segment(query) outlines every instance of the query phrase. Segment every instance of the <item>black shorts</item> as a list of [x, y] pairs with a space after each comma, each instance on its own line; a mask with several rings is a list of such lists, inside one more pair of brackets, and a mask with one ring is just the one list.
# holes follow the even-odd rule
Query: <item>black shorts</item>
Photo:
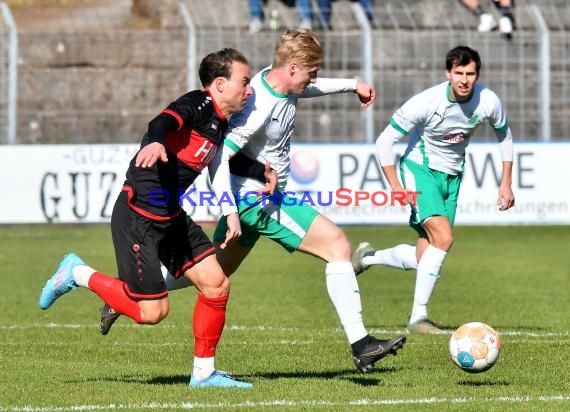
[[116, 202], [112, 213], [111, 228], [118, 270], [118, 277], [126, 283], [125, 291], [134, 300], [154, 300], [166, 297], [168, 293], [161, 269], [161, 263], [176, 277], [182, 276], [184, 272], [208, 256], [215, 254], [215, 248], [200, 226], [184, 213], [167, 222], [158, 222], [137, 213], [131, 209], [127, 201], [127, 193], [122, 191]]

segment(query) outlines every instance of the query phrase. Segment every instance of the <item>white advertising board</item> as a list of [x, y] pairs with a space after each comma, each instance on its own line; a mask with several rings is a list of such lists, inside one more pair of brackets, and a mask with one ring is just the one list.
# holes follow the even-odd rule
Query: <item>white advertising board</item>
[[[29, 223], [56, 223], [109, 222], [115, 199], [122, 186], [127, 166], [139, 145], [22, 145], [18, 146], [0, 146], [0, 174], [2, 181], [2, 191], [0, 195], [0, 224]], [[499, 212], [496, 205], [498, 184], [500, 180], [502, 167], [497, 145], [492, 143], [469, 145], [455, 224], [570, 224], [570, 197], [567, 180], [570, 175], [570, 143], [516, 143], [515, 148], [515, 164], [512, 187], [516, 197], [516, 207], [506, 212]], [[318, 209], [338, 224], [406, 224], [409, 213], [408, 208], [391, 201], [390, 194], [377, 162], [374, 144], [356, 144], [335, 145], [327, 144], [300, 144], [292, 146], [291, 178], [287, 189]], [[219, 208], [209, 195], [210, 189], [205, 172], [194, 185], [192, 195], [185, 197], [181, 203], [195, 221], [215, 221], [219, 215]], [[401, 154], [405, 147], [399, 144], [395, 150]]]

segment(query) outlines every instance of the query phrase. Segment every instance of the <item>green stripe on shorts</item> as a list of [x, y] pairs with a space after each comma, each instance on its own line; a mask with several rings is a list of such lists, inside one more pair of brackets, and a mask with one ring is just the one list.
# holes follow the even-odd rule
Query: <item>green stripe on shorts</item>
[[[281, 192], [277, 192], [272, 196], [263, 198], [260, 202], [256, 200], [256, 196], [246, 193], [244, 197], [238, 197], [236, 201], [240, 218], [242, 234], [238, 241], [245, 246], [252, 248], [261, 235], [273, 240], [282, 246], [291, 253], [295, 251], [304, 238], [309, 228], [319, 212], [309, 205], [294, 197]], [[213, 237], [215, 242], [222, 242], [225, 238], [227, 224], [225, 216], [218, 221]]]
[[457, 204], [462, 175], [452, 175], [432, 169], [424, 165], [420, 165], [406, 158], [401, 160], [400, 167], [400, 174], [405, 188], [412, 191], [422, 192], [416, 196], [417, 203], [416, 207], [412, 206], [412, 210], [409, 223], [411, 227], [415, 229], [421, 237], [428, 237], [422, 226], [423, 222], [428, 218], [434, 216], [446, 216], [453, 227], [457, 206]]

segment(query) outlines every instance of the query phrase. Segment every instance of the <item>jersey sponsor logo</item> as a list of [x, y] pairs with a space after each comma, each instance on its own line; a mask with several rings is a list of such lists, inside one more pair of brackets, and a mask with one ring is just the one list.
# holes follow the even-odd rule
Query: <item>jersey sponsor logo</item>
[[206, 139], [202, 139], [201, 143], [198, 139], [191, 139], [189, 147], [191, 151], [194, 149], [194, 154], [193, 154], [195, 161], [194, 163], [201, 166], [202, 170], [207, 164], [209, 164], [214, 155], [215, 155], [217, 146], [214, 145], [210, 140]]
[[458, 133], [447, 133], [442, 136], [442, 140], [451, 143], [462, 143], [469, 139], [469, 133], [460, 132]]
[[181, 145], [183, 139], [176, 141], [179, 147], [167, 147], [176, 153], [177, 158], [186, 164], [193, 170], [200, 172], [208, 165], [215, 155], [218, 147], [215, 143], [208, 139], [193, 131], [192, 131], [189, 137], [184, 139], [184, 146]]

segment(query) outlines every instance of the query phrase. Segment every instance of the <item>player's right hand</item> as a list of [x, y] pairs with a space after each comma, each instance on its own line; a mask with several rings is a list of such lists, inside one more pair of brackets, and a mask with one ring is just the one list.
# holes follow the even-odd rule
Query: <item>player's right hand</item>
[[[402, 206], [407, 205], [411, 205], [415, 206], [417, 203], [417, 199], [415, 194], [406, 189], [401, 185], [399, 181], [391, 187], [391, 190], [393, 198], [396, 198], [396, 194], [399, 203], [400, 201]], [[401, 197], [403, 193], [407, 193], [405, 197]]]

